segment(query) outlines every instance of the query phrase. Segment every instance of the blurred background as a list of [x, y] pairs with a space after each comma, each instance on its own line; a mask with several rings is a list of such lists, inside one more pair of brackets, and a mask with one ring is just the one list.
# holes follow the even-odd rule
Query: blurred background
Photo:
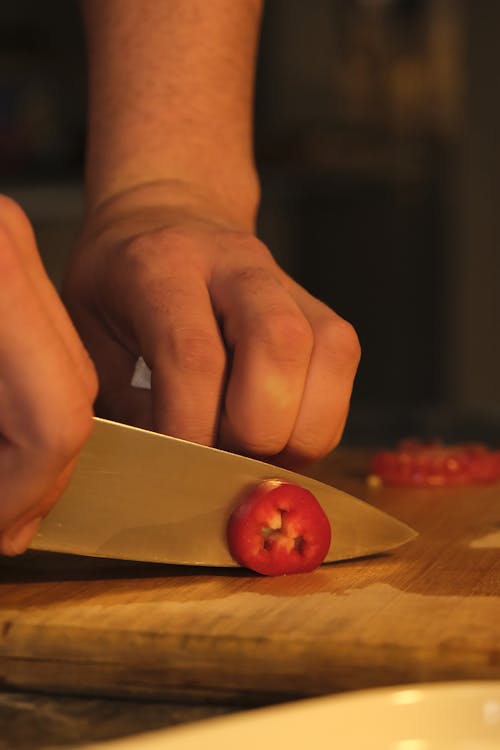
[[[258, 232], [289, 273], [356, 326], [364, 352], [343, 444], [363, 445], [390, 444], [407, 435], [500, 443], [500, 209], [500, 154], [497, 141], [500, 124], [500, 95], [498, 91], [500, 4], [443, 0], [268, 0], [263, 23], [256, 94], [256, 151], [264, 191]], [[46, 266], [57, 286], [78, 227], [81, 211], [81, 180], [85, 133], [85, 59], [77, 0], [19, 0], [0, 6], [0, 190], [18, 199], [33, 220]]]

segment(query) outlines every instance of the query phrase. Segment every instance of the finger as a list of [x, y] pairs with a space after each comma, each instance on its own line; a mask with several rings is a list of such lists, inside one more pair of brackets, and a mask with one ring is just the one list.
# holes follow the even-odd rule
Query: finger
[[26, 550], [36, 533], [44, 518], [56, 502], [68, 484], [76, 462], [74, 458], [59, 474], [47, 492], [43, 495], [38, 503], [13, 521], [0, 535], [0, 552], [5, 555], [12, 556], [21, 554]]
[[224, 412], [221, 421], [221, 442], [224, 447], [259, 456], [269, 456], [281, 452], [287, 444], [299, 411], [313, 344], [312, 329], [299, 307], [273, 271], [262, 268], [252, 268], [235, 274], [216, 287], [214, 297], [217, 310], [222, 312], [224, 324], [224, 336], [232, 354], [231, 369], [225, 395]]
[[0, 302], [0, 366], [1, 378], [0, 399], [0, 475], [2, 479], [2, 499], [0, 505], [0, 528], [4, 528], [10, 522], [35, 504], [49, 488], [54, 478], [77, 452], [90, 432], [92, 421], [91, 401], [74, 373], [74, 362], [47, 316], [45, 309], [21, 263], [18, 254], [7, 233], [0, 228], [0, 276], [3, 286]]
[[144, 295], [129, 305], [129, 313], [141, 353], [152, 372], [153, 421], [155, 429], [166, 434], [212, 446], [216, 440], [220, 402], [224, 379], [226, 357], [220, 331], [215, 319], [205, 280], [199, 272], [186, 268], [182, 277], [153, 278], [143, 286], [148, 289], [147, 300]]
[[76, 305], [72, 305], [72, 312], [83, 340], [91, 354], [99, 375], [99, 391], [95, 406], [96, 415], [115, 421], [121, 422], [149, 430], [153, 429], [152, 400], [150, 391], [136, 389], [131, 387], [131, 382], [140, 347], [124, 346], [100, 319]]
[[59, 297], [46, 272], [37, 249], [36, 242], [30, 222], [18, 204], [6, 196], [0, 195], [0, 223], [9, 237], [11, 243], [15, 249], [28, 277], [56, 331], [73, 360], [78, 375], [81, 379], [84, 387], [92, 401], [97, 393], [97, 380], [94, 366], [87, 352], [83, 346]]
[[294, 284], [294, 295], [304, 313], [310, 322], [314, 333], [314, 344], [300, 409], [286, 448], [277, 461], [283, 465], [295, 467], [323, 457], [337, 445], [341, 438], [347, 417], [354, 380], [360, 357], [360, 350], [358, 338], [352, 326], [318, 300]]

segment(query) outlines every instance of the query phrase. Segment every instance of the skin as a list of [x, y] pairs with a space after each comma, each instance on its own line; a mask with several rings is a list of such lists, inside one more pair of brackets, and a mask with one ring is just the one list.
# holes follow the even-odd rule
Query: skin
[[[254, 233], [259, 201], [259, 183], [253, 158], [252, 114], [255, 59], [262, 7], [259, 0], [105, 0], [83, 0], [82, 7], [88, 43], [89, 75], [89, 119], [86, 176], [86, 211], [81, 237], [67, 273], [64, 296], [83, 345], [42, 267], [29, 221], [17, 205], [0, 195], [0, 481], [0, 553], [22, 553], [68, 481], [77, 456], [92, 428], [92, 406], [97, 390], [96, 374], [85, 344], [99, 373], [98, 410], [102, 415], [195, 441], [269, 459], [293, 468], [324, 455], [337, 445], [343, 430], [360, 353], [358, 338], [350, 325], [286, 275]], [[142, 355], [152, 370], [152, 392], [132, 389], [130, 383], [137, 356]]]
[[[65, 283], [65, 300], [96, 365], [100, 377], [99, 414], [183, 438], [273, 460], [293, 468], [322, 456], [338, 444], [343, 430], [360, 351], [354, 328], [286, 275], [254, 233], [260, 193], [252, 151], [252, 107], [255, 59], [262, 5], [255, 0], [166, 0], [160, 4], [155, 0], [87, 0], [83, 5], [89, 57], [89, 122], [85, 224]], [[137, 356], [142, 355], [152, 371], [152, 392], [131, 389], [130, 383]]]
[[8, 198], [0, 195], [0, 277], [3, 281], [0, 302], [0, 484], [2, 488], [0, 508], [0, 552], [11, 556], [24, 551], [44, 516], [53, 505], [69, 479], [77, 454], [90, 433], [92, 425], [92, 405], [98, 387], [93, 366], [56, 292], [46, 275], [39, 257], [30, 224], [20, 208]]

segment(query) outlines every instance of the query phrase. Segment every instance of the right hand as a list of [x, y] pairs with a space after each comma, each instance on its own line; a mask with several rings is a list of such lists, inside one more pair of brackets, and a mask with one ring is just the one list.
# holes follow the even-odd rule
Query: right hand
[[[119, 199], [93, 218], [89, 218], [66, 281], [67, 306], [99, 372], [100, 390], [98, 408], [99, 415], [176, 437], [263, 459], [294, 470], [326, 455], [339, 443], [347, 415], [352, 386], [359, 359], [359, 342], [352, 326], [290, 278], [278, 265], [267, 248], [251, 233], [207, 212], [180, 210], [163, 199], [163, 204], [126, 210]], [[135, 390], [130, 384], [136, 360], [141, 354], [152, 371], [151, 391]], [[134, 197], [129, 193], [125, 202], [130, 206]]]
[[45, 273], [27, 217], [15, 202], [4, 196], [0, 196], [0, 488], [0, 554], [13, 555], [23, 552], [29, 544], [42, 520], [67, 485], [79, 451], [92, 429], [92, 406], [97, 390], [97, 380], [93, 364], [78, 337], [53, 286]]

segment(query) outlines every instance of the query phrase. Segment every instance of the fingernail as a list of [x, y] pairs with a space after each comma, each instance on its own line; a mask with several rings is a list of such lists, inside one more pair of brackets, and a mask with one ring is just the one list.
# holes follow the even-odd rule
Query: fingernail
[[26, 550], [37, 531], [44, 517], [40, 516], [31, 520], [27, 523], [19, 527], [14, 527], [14, 529], [6, 532], [0, 537], [0, 547], [3, 554], [9, 556], [13, 556], [21, 554]]

